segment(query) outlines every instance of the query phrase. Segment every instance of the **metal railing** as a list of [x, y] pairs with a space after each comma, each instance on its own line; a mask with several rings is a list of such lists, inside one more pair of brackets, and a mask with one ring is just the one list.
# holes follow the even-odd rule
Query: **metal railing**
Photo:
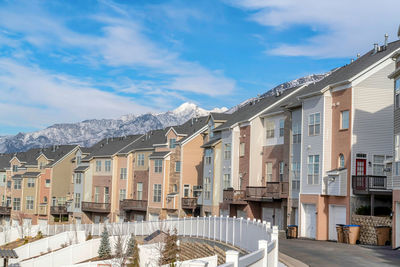
[[288, 182], [267, 182], [265, 186], [258, 187], [254, 186], [248, 186], [246, 189], [246, 199], [254, 200], [273, 199], [288, 198], [289, 186]]
[[232, 188], [228, 188], [230, 189], [225, 189], [223, 192], [223, 201], [229, 203], [244, 203], [246, 200], [246, 190], [235, 190]]
[[67, 207], [66, 205], [57, 205], [55, 206], [51, 206], [50, 209], [50, 214], [68, 214]]
[[195, 209], [197, 206], [197, 198], [192, 198], [185, 197], [181, 198], [181, 205], [183, 209]]
[[387, 177], [385, 176], [365, 175], [361, 175], [363, 176], [352, 176], [352, 187], [355, 194], [367, 194], [371, 192], [372, 191], [376, 192], [377, 191], [389, 191], [391, 190], [387, 188]]
[[11, 213], [11, 207], [4, 206], [0, 206], [0, 215], [10, 215]]

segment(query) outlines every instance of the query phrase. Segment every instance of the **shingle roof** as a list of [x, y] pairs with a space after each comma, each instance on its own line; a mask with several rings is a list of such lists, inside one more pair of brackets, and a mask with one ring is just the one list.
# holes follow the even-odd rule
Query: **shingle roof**
[[53, 162], [49, 164], [50, 166], [58, 161], [63, 157], [69, 153], [78, 146], [76, 145], [62, 145], [58, 146], [55, 146], [44, 148], [40, 151], [49, 159]]
[[172, 152], [168, 151], [161, 151], [159, 152], [154, 152], [148, 157], [151, 158], [163, 158], [169, 154], [170, 153]]
[[4, 170], [10, 166], [10, 162], [9, 162], [13, 156], [13, 154], [1, 154], [0, 157], [0, 171], [3, 170]]
[[200, 147], [205, 148], [210, 147], [217, 143], [222, 139], [220, 138], [215, 138], [217, 139], [213, 139], [207, 142]]
[[224, 121], [228, 120], [231, 116], [231, 114], [225, 113], [212, 113], [214, 112], [210, 113], [210, 114], [213, 118], [214, 120], [219, 121]]
[[239, 122], [248, 120], [253, 116], [261, 112], [266, 108], [273, 104], [277, 101], [288, 95], [300, 87], [293, 87], [282, 92], [279, 96], [271, 95], [260, 99], [254, 103], [252, 102], [238, 109], [238, 110], [231, 114], [230, 118], [226, 122], [214, 129], [216, 131], [228, 128], [235, 124]]
[[381, 51], [374, 54], [372, 49], [365, 54], [350, 64], [344, 66], [339, 68], [329, 75], [321, 80], [315, 83], [310, 84], [305, 87], [303, 91], [303, 95], [306, 95], [318, 92], [319, 91], [330, 85], [349, 80], [356, 75], [369, 67], [385, 57], [388, 56], [395, 51], [400, 48], [400, 40], [389, 43], [386, 50]]
[[14, 250], [10, 249], [0, 249], [0, 258], [8, 258], [6, 259], [13, 258], [18, 258], [18, 256], [16, 252]]
[[36, 177], [42, 173], [39, 172], [26, 172], [20, 177], [24, 178], [28, 178], [26, 177], [32, 178]]
[[28, 165], [33, 165], [37, 164], [36, 158], [40, 155], [41, 148], [34, 148], [29, 150], [25, 152], [19, 152], [14, 154], [13, 156], [15, 156], [21, 162], [25, 162], [27, 166]]
[[144, 135], [143, 135], [135, 142], [127, 146], [118, 152], [118, 154], [126, 154], [136, 150], [153, 149], [153, 145], [156, 144], [161, 144], [166, 142], [166, 136], [165, 138], [166, 130], [164, 129], [160, 129], [156, 130], [153, 130], [148, 132]]
[[94, 150], [89, 156], [89, 158], [98, 157], [107, 157], [111, 156], [115, 154], [130, 144], [138, 140], [138, 138], [142, 136], [140, 135], [128, 135], [130, 136], [109, 138], [107, 143], [100, 143], [100, 148]]
[[87, 166], [79, 166], [74, 169], [74, 172], [82, 172], [88, 169], [89, 168], [88, 164]]
[[179, 143], [181, 143], [188, 139], [202, 128], [207, 125], [207, 120], [208, 116], [202, 116], [204, 117], [194, 118], [189, 120], [183, 124], [178, 126], [173, 126], [174, 130], [179, 134], [185, 134], [186, 136], [179, 140]]

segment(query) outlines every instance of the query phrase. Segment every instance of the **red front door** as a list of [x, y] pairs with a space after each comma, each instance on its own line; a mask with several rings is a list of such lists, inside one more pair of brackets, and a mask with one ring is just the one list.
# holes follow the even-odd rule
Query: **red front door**
[[357, 189], [361, 190], [365, 190], [365, 189], [367, 185], [366, 177], [362, 177], [366, 175], [366, 159], [356, 159], [356, 185]]

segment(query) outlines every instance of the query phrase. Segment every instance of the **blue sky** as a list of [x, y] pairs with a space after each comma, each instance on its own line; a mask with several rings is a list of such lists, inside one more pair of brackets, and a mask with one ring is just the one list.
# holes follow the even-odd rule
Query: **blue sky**
[[184, 102], [193, 102], [207, 109], [224, 106], [230, 107], [286, 81], [310, 74], [324, 72], [347, 63], [359, 53], [364, 53], [372, 48], [374, 42], [383, 43], [383, 34], [388, 33], [391, 41], [397, 39], [399, 0], [367, 1], [356, 0], [352, 1], [282, 0], [267, 0], [139, 1], [88, 1], [0, 1], [0, 135], [14, 134], [20, 131], [32, 131], [46, 127], [54, 123], [73, 122], [94, 118], [117, 118], [124, 114], [166, 111], [175, 108]]

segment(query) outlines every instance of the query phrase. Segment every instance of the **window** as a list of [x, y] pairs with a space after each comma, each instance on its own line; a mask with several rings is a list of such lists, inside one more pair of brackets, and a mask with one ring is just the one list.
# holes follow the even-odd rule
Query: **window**
[[7, 197], [7, 201], [6, 199], [7, 202], [6, 203], [7, 207], [11, 207], [11, 197]]
[[119, 195], [119, 199], [120, 201], [125, 199], [126, 197], [126, 189], [120, 189]]
[[319, 155], [311, 155], [309, 156], [308, 157], [308, 178], [307, 180], [308, 184], [319, 184]]
[[80, 193], [75, 193], [75, 195], [74, 204], [75, 208], [80, 208], [81, 198], [81, 197]]
[[110, 199], [109, 192], [109, 187], [104, 187], [104, 203], [109, 203]]
[[214, 136], [214, 132], [213, 131], [215, 127], [215, 125], [213, 124], [211, 125], [210, 126], [210, 138], [213, 138]]
[[14, 189], [21, 189], [21, 180], [14, 180]]
[[142, 200], [143, 192], [143, 183], [137, 183], [137, 200]]
[[66, 203], [66, 197], [60, 197], [57, 199], [58, 205], [65, 205]]
[[26, 209], [29, 210], [33, 210], [34, 204], [34, 200], [33, 196], [27, 196], [26, 199]]
[[267, 139], [272, 138], [274, 138], [275, 130], [275, 122], [270, 120], [267, 120], [266, 125], [266, 137]]
[[20, 210], [20, 203], [21, 205], [20, 200], [20, 198], [14, 198], [13, 201], [13, 210], [16, 211]]
[[7, 181], [7, 188], [11, 189], [12, 181]]
[[341, 154], [339, 156], [339, 168], [344, 168], [345, 166], [345, 161], [344, 156], [345, 155]]
[[121, 168], [120, 171], [120, 179], [125, 180], [127, 179], [127, 168]]
[[395, 161], [400, 161], [400, 136], [399, 134], [395, 136]]
[[240, 143], [239, 154], [240, 156], [244, 156], [245, 154], [245, 143]]
[[282, 137], [284, 136], [284, 119], [280, 119], [279, 122], [279, 136]]
[[341, 111], [341, 129], [348, 129], [349, 127], [349, 111], [347, 110], [343, 111]]
[[231, 187], [231, 183], [230, 174], [224, 174], [223, 177], [223, 189], [227, 189], [227, 188]]
[[394, 174], [397, 176], [400, 176], [400, 162], [395, 162], [394, 170]]
[[81, 163], [81, 156], [77, 156], [76, 159], [77, 166], [78, 165], [82, 164]]
[[99, 203], [100, 191], [100, 187], [95, 187], [95, 189], [94, 202]]
[[138, 154], [137, 159], [137, 165], [140, 166], [144, 166], [144, 161], [145, 155], [143, 154]]
[[56, 197], [52, 197], [52, 206], [56, 206], [57, 204], [57, 202]]
[[35, 186], [35, 178], [28, 178], [27, 182], [27, 186], [31, 188]]
[[205, 177], [204, 182], [204, 197], [206, 200], [210, 200], [211, 194], [211, 178], [209, 177]]
[[18, 172], [18, 165], [13, 165], [12, 168], [13, 173], [14, 172]]
[[316, 113], [314, 114], [310, 114], [309, 117], [308, 125], [309, 131], [309, 136], [319, 135], [320, 133], [320, 113]]
[[100, 160], [97, 160], [96, 163], [96, 172], [101, 172], [101, 165], [102, 165]]
[[206, 165], [210, 165], [212, 160], [212, 151], [211, 149], [207, 149], [205, 152], [205, 163]]
[[400, 78], [399, 78], [395, 80], [395, 108], [400, 108]]
[[111, 170], [111, 161], [110, 160], [106, 160], [105, 163], [105, 172], [110, 172]]
[[226, 160], [230, 160], [231, 158], [231, 144], [224, 144], [224, 159]]
[[186, 184], [184, 186], [184, 197], [189, 197], [190, 195], [190, 185]]
[[40, 162], [39, 164], [39, 168], [41, 171], [44, 167], [44, 162]]
[[163, 161], [160, 159], [155, 159], [154, 172], [157, 173], [161, 173], [162, 171], [162, 165]]
[[153, 197], [153, 202], [161, 202], [161, 184], [154, 184]]
[[172, 137], [169, 141], [169, 148], [170, 148], [172, 149], [176, 147], [176, 139], [172, 139]]
[[48, 200], [47, 196], [44, 196], [43, 199], [43, 203], [47, 203]]
[[82, 178], [82, 173], [76, 173], [75, 176], [75, 183], [77, 184], [81, 184]]
[[383, 155], [374, 155], [373, 158], [373, 175], [382, 176], [384, 176], [384, 164], [385, 156]]
[[45, 182], [45, 187], [48, 187], [46, 188], [50, 187], [50, 179], [46, 179]]
[[272, 164], [273, 163], [270, 162], [266, 163], [265, 167], [266, 179], [267, 182], [272, 182]]
[[297, 144], [301, 143], [301, 123], [297, 122], [299, 123], [294, 123], [292, 126], [292, 140], [293, 144]]
[[175, 172], [181, 172], [181, 161], [177, 161], [175, 164]]
[[176, 192], [174, 193], [178, 192], [178, 188], [177, 184], [173, 184], [173, 188], [172, 192]]
[[292, 170], [291, 168], [292, 174], [292, 189], [295, 190], [299, 190], [300, 188], [300, 163], [298, 162], [293, 162], [292, 165]]
[[279, 161], [279, 178], [282, 183], [284, 176], [284, 168], [285, 164], [282, 160], [280, 163]]

